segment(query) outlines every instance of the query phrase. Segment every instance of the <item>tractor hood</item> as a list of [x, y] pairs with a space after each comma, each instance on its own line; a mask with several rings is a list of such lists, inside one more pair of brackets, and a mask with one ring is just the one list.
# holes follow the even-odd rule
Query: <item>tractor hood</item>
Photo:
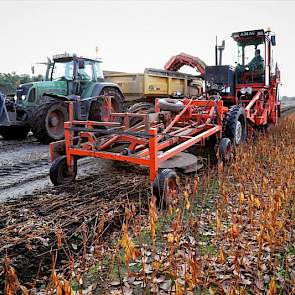
[[59, 94], [66, 95], [67, 91], [67, 82], [65, 81], [39, 81], [41, 82], [36, 82], [32, 84], [40, 93], [51, 92]]
[[18, 87], [17, 92], [17, 98], [19, 102], [27, 106], [34, 106], [39, 104], [41, 99], [45, 92], [46, 93], [53, 93], [61, 95], [67, 95], [68, 91], [68, 86], [66, 81], [38, 81], [40, 82], [35, 82], [22, 84]]

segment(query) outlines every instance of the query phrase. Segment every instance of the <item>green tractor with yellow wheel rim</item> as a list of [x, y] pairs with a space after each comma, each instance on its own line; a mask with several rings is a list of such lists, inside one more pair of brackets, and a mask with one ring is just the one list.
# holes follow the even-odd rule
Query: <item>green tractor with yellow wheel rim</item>
[[110, 110], [109, 103], [104, 97], [111, 97], [111, 111], [116, 112], [123, 112], [123, 107], [124, 97], [119, 87], [115, 84], [104, 81], [103, 73], [101, 67], [101, 61], [96, 59], [91, 59], [65, 53], [63, 54], [54, 56], [52, 60], [48, 60], [46, 73], [44, 81], [22, 84], [17, 88], [16, 99], [10, 100], [3, 95], [0, 95], [0, 135], [6, 139], [18, 139], [25, 138], [30, 129], [35, 137], [40, 141], [46, 143], [59, 140], [64, 137], [64, 123], [68, 118], [68, 111], [67, 102], [73, 100], [79, 100], [79, 108], [75, 110], [78, 120], [97, 120], [104, 121], [109, 120], [109, 114]]

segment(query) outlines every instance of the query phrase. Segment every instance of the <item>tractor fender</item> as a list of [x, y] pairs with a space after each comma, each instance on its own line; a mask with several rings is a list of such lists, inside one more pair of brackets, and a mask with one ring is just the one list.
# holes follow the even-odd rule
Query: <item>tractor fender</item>
[[124, 96], [120, 88], [117, 84], [109, 82], [98, 82], [100, 83], [96, 83], [93, 88], [91, 95], [91, 97], [99, 96], [102, 91], [105, 87], [110, 87], [115, 88], [122, 94], [123, 98]]

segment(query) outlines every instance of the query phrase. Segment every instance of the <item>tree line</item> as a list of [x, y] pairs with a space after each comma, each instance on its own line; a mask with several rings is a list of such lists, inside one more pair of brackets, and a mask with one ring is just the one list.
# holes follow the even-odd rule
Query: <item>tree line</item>
[[42, 75], [35, 76], [31, 76], [27, 74], [17, 74], [14, 72], [10, 73], [0, 73], [0, 92], [2, 92], [7, 95], [10, 94], [15, 93], [18, 85], [29, 82], [33, 82], [40, 81], [44, 78], [43, 77]]

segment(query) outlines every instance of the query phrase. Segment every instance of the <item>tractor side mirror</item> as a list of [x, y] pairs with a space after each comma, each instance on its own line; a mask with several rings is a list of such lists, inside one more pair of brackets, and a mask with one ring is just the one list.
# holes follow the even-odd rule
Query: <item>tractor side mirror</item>
[[85, 69], [85, 60], [83, 59], [78, 59], [78, 68], [81, 69]]
[[32, 64], [31, 68], [31, 72], [33, 76], [35, 72], [35, 68]]
[[276, 39], [275, 35], [272, 35], [271, 38], [271, 42], [272, 46], [276, 46]]

